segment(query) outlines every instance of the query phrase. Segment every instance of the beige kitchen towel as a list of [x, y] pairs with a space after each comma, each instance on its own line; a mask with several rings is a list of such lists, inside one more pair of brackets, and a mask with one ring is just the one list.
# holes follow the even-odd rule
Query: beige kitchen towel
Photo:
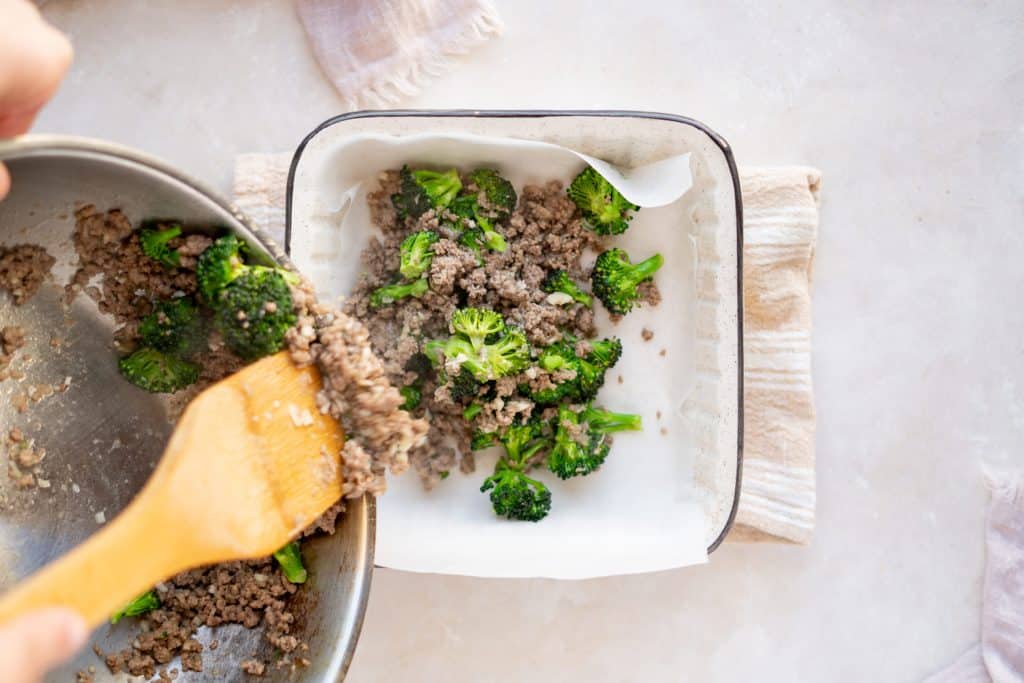
[[501, 32], [502, 24], [497, 12], [488, 0], [296, 0], [296, 7], [318, 61], [349, 109], [390, 107], [405, 98], [416, 95], [430, 77], [439, 75], [450, 68], [453, 59]]
[[811, 540], [815, 518], [815, 419], [811, 365], [811, 294], [813, 259], [818, 223], [818, 192], [821, 178], [819, 170], [805, 167], [740, 168], [744, 221], [743, 275], [744, 305], [744, 456], [740, 504], [730, 541], [784, 541], [805, 544]]
[[[810, 354], [811, 326], [811, 273], [818, 220], [817, 203], [820, 172], [807, 167], [781, 167], [773, 168], [743, 168], [740, 172], [744, 206], [744, 258], [745, 432], [743, 479], [738, 516], [729, 540], [807, 543], [812, 536], [815, 510], [814, 415]], [[236, 160], [234, 192], [236, 203], [255, 225], [283, 244], [285, 215], [285, 192], [290, 155], [248, 154]]]

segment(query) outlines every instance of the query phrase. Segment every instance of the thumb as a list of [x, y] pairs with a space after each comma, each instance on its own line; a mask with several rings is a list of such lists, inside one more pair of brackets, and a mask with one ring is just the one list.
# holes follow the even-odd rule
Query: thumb
[[89, 635], [89, 630], [83, 619], [76, 613], [63, 608], [48, 608], [18, 618], [0, 627], [0, 681], [7, 683], [38, 683], [47, 671], [64, 663], [85, 643]]

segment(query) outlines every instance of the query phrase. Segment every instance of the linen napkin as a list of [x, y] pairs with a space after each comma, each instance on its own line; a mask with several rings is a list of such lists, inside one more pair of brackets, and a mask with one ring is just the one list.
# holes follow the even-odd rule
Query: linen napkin
[[815, 517], [815, 417], [811, 368], [811, 293], [813, 258], [818, 226], [818, 192], [822, 176], [818, 170], [805, 167], [740, 167], [744, 219], [743, 280], [744, 304], [744, 451], [742, 486], [738, 514], [728, 541], [780, 541], [805, 544], [811, 540]]
[[450, 68], [453, 57], [468, 53], [470, 49], [501, 33], [503, 26], [496, 10], [488, 0], [296, 0], [296, 7], [319, 64], [350, 109], [388, 107], [407, 97], [417, 94], [431, 76], [438, 76]]
[[986, 480], [992, 493], [985, 532], [987, 560], [983, 579], [981, 640], [947, 668], [928, 678], [925, 683], [1019, 683], [1024, 680], [1024, 473], [1019, 472], [1011, 474], [986, 474]]
[[[813, 531], [815, 496], [814, 459], [814, 415], [810, 360], [810, 295], [812, 259], [817, 229], [817, 194], [821, 176], [816, 169], [797, 167], [740, 169], [744, 206], [744, 254], [745, 435], [743, 480], [737, 521], [727, 540], [808, 543]], [[236, 160], [234, 190], [236, 204], [252, 223], [278, 242], [284, 242], [285, 192], [290, 154], [246, 154]]]

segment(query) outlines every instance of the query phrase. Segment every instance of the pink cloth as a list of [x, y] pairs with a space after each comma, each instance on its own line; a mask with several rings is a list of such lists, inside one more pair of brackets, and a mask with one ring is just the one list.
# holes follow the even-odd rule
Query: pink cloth
[[926, 683], [1019, 683], [1024, 681], [1024, 472], [1013, 475], [989, 476], [988, 482], [992, 492], [986, 530], [987, 563], [984, 577], [982, 601], [981, 640], [946, 669], [928, 678]]
[[453, 56], [466, 54], [474, 47], [501, 33], [502, 24], [497, 12], [488, 0], [296, 0], [296, 6], [320, 65], [350, 109], [391, 106], [418, 93], [430, 77], [439, 75], [451, 67]]

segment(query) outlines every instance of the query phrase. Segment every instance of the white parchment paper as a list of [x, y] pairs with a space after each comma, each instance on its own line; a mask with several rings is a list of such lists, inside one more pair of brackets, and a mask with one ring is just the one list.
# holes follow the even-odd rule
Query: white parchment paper
[[[573, 579], [667, 569], [706, 561], [706, 519], [693, 480], [693, 444], [679, 410], [693, 385], [696, 300], [696, 252], [684, 196], [692, 184], [689, 154], [677, 156], [625, 171], [561, 146], [531, 141], [453, 134], [397, 137], [365, 134], [346, 138], [327, 154], [317, 154], [317, 193], [304, 193], [303, 223], [293, 223], [292, 255], [298, 266], [313, 279], [322, 295], [343, 296], [353, 288], [361, 269], [360, 253], [373, 233], [366, 198], [381, 171], [408, 165], [495, 167], [521, 190], [524, 184], [560, 180], [566, 184], [589, 162], [641, 207], [627, 233], [613, 239], [636, 261], [661, 251], [666, 262], [655, 278], [664, 298], [658, 308], [639, 308], [613, 326], [600, 304], [595, 304], [599, 334], [620, 336], [624, 346], [623, 358], [610, 373], [597, 403], [613, 410], [643, 415], [644, 432], [617, 435], [611, 454], [599, 473], [563, 482], [544, 471], [535, 474], [552, 489], [552, 513], [538, 524], [496, 519], [478, 486], [491, 471], [498, 450], [477, 454], [477, 472], [466, 476], [456, 471], [432, 491], [424, 491], [414, 473], [391, 479], [387, 493], [378, 500], [376, 564], [397, 569], [496, 577], [543, 577]], [[654, 332], [654, 339], [645, 342], [640, 333], [645, 328]]]

